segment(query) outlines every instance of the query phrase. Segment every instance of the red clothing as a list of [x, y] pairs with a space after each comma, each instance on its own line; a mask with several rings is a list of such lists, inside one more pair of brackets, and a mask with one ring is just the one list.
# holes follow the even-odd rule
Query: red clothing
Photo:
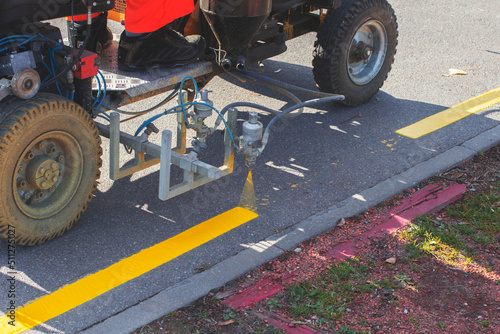
[[[70, 21], [74, 18], [74, 21], [87, 21], [87, 15], [75, 15], [74, 17], [70, 16], [66, 17], [67, 20]], [[100, 15], [102, 13], [93, 13], [92, 16], [92, 18], [94, 18]]]
[[160, 28], [178, 18], [191, 13], [194, 9], [194, 0], [127, 0], [126, 4], [125, 21], [125, 27], [127, 31], [134, 33], [145, 33], [154, 31]]

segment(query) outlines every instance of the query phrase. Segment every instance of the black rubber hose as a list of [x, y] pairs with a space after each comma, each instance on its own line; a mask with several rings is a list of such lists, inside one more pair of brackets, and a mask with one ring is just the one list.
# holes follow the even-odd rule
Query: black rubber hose
[[332, 95], [334, 96], [324, 97], [300, 103], [296, 105], [286, 109], [278, 115], [273, 118], [267, 126], [264, 132], [262, 140], [262, 147], [258, 150], [261, 152], [263, 151], [269, 139], [270, 130], [275, 122], [282, 117], [294, 110], [314, 104], [319, 103], [338, 101], [344, 99], [344, 95]]

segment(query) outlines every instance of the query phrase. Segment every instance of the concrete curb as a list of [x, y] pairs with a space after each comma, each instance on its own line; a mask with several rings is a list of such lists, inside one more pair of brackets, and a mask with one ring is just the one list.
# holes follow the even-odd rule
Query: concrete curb
[[341, 218], [345, 218], [357, 215], [388, 199], [414, 186], [427, 179], [466, 161], [478, 153], [500, 144], [500, 125], [499, 125], [449, 150], [438, 155], [353, 196], [338, 203], [310, 217], [279, 234], [274, 235], [245, 250], [219, 263], [213, 267], [155, 295], [150, 298], [80, 332], [86, 334], [114, 333], [119, 334], [127, 334], [144, 325], [189, 304], [213, 290], [292, 249], [303, 242], [333, 229]]

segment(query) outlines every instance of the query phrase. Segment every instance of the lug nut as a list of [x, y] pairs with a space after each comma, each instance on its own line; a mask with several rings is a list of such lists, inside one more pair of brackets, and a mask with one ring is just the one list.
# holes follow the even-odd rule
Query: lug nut
[[38, 142], [38, 147], [39, 149], [43, 149], [45, 147], [45, 143], [44, 142], [40, 142], [39, 144]]
[[31, 198], [31, 194], [29, 192], [25, 192], [27, 193], [24, 193], [23, 197], [26, 201], [27, 200]]
[[61, 156], [57, 157], [57, 161], [60, 163], [62, 163], [64, 160], [64, 156], [63, 155], [59, 155]]
[[47, 149], [47, 154], [51, 154], [55, 153], [57, 149], [56, 148], [54, 145], [49, 145]]
[[56, 187], [55, 186], [51, 186], [53, 187], [49, 188], [49, 192], [53, 193], [55, 191]]

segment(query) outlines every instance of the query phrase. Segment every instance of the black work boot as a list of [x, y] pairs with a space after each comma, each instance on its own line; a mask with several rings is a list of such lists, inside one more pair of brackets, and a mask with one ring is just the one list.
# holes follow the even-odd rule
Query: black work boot
[[121, 35], [118, 52], [118, 66], [120, 70], [129, 71], [138, 71], [155, 68], [166, 67], [175, 67], [189, 64], [203, 57], [205, 46], [205, 40], [200, 36], [196, 35], [186, 37], [176, 31], [166, 28], [161, 28], [159, 30], [136, 37], [127, 37], [125, 30]]
[[[91, 34], [87, 43], [86, 49], [99, 54], [104, 49], [110, 45], [113, 39], [113, 34], [107, 26], [107, 12], [106, 12], [93, 19], [91, 27]], [[79, 49], [83, 45], [87, 30], [87, 22], [74, 22], [74, 29], [72, 21], [67, 21], [68, 25], [68, 35], [71, 46]]]

